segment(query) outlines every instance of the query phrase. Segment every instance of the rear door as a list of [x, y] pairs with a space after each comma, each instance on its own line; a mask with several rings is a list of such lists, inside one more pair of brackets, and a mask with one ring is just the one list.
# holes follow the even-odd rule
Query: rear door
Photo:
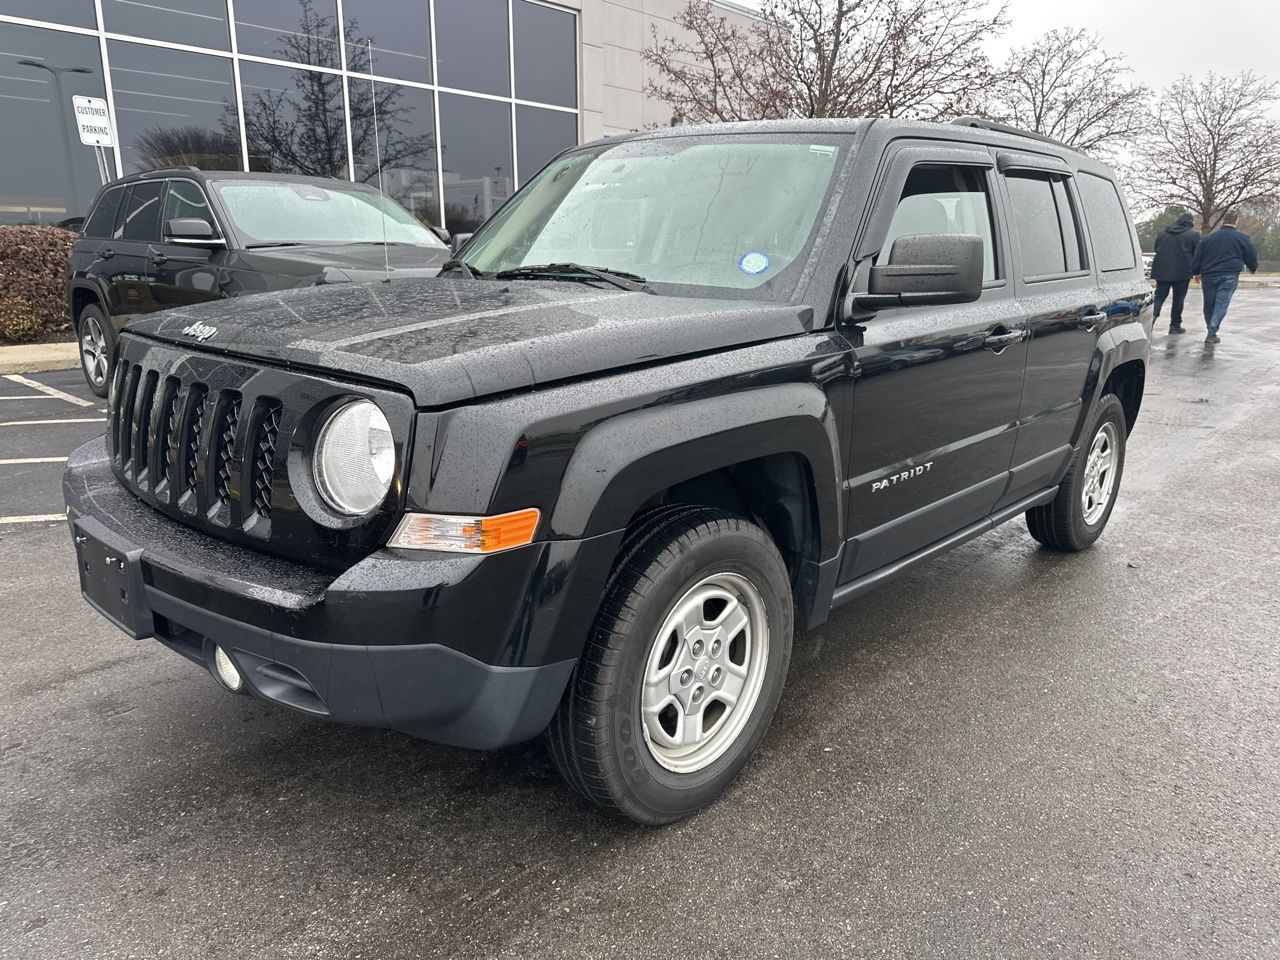
[[117, 241], [113, 236], [130, 188], [126, 186], [118, 186], [105, 190], [94, 207], [82, 228], [82, 236], [74, 245], [72, 255], [72, 274], [81, 274], [93, 283], [94, 289], [103, 295], [108, 313], [115, 313], [113, 290], [113, 275]]
[[849, 532], [840, 578], [847, 583], [985, 519], [1005, 490], [1014, 444], [1026, 353], [1025, 330], [1014, 293], [996, 190], [993, 156], [984, 146], [905, 144], [892, 148], [859, 246], [858, 259], [876, 253], [878, 262], [888, 262], [894, 239], [912, 235], [953, 234], [977, 235], [985, 241], [984, 288], [980, 300], [972, 304], [882, 309], [849, 332], [857, 359], [847, 501]]
[[117, 330], [132, 317], [155, 309], [148, 281], [148, 255], [150, 244], [158, 239], [164, 180], [147, 180], [135, 183], [130, 187], [110, 240], [104, 241], [100, 255], [105, 258], [99, 269], [109, 292], [109, 308]]
[[224, 237], [203, 190], [197, 182], [186, 179], [171, 179], [168, 183], [161, 216], [161, 239], [149, 246], [147, 260], [152, 299], [158, 309], [204, 302], [224, 296], [219, 281], [221, 264], [226, 254], [225, 243], [180, 243], [164, 239], [164, 224], [173, 219], [201, 219], [209, 223], [218, 241]]
[[1070, 456], [1075, 426], [1079, 418], [1086, 379], [1106, 315], [1100, 308], [1099, 294], [1086, 243], [1074, 177], [1066, 164], [1056, 157], [1000, 152], [997, 158], [1011, 229], [1017, 298], [1028, 332], [1025, 385], [1018, 411], [1019, 429], [1013, 457], [1011, 483], [997, 508], [1020, 501], [1056, 483]]

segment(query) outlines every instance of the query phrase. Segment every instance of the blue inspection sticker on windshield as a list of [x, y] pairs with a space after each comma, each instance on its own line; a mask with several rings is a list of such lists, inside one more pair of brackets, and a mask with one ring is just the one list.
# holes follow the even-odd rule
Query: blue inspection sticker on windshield
[[762, 252], [753, 251], [745, 254], [741, 257], [738, 263], [739, 268], [743, 273], [754, 276], [761, 274], [769, 268], [771, 263], [770, 258]]

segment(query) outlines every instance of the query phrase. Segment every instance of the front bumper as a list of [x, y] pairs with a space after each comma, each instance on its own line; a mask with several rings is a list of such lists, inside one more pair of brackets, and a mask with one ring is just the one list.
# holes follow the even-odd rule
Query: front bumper
[[595, 602], [574, 602], [574, 597], [599, 598], [616, 537], [539, 543], [488, 558], [379, 551], [337, 576], [218, 540], [161, 515], [120, 487], [113, 474], [102, 439], [78, 449], [68, 461], [64, 489], [85, 599], [125, 631], [139, 638], [151, 637], [209, 670], [215, 644], [226, 650], [244, 678], [248, 692], [294, 710], [340, 722], [390, 728], [430, 740], [472, 748], [492, 748], [529, 739], [543, 730], [555, 711], [594, 613]]

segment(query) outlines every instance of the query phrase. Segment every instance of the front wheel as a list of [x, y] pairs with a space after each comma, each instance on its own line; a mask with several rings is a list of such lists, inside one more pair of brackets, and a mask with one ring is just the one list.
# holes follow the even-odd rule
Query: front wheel
[[96, 304], [84, 307], [77, 321], [77, 330], [81, 363], [86, 382], [95, 395], [105, 398], [108, 394], [110, 369], [115, 343], [114, 329], [103, 311]]
[[1084, 550], [1093, 544], [1103, 532], [1116, 502], [1123, 473], [1127, 427], [1123, 407], [1116, 395], [1108, 394], [1100, 399], [1090, 425], [1054, 500], [1046, 505], [1031, 509], [1026, 514], [1029, 531], [1037, 541], [1052, 548], [1073, 552]]
[[719, 796], [740, 772], [766, 731], [782, 692], [790, 657], [793, 623], [790, 583], [785, 564], [767, 533], [746, 520], [709, 508], [674, 508], [647, 519], [628, 537], [586, 650], [547, 734], [553, 759], [567, 781], [608, 813], [653, 826], [682, 819]]

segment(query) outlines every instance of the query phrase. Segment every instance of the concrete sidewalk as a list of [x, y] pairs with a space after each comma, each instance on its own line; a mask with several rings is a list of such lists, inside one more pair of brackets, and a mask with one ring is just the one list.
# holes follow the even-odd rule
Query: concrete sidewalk
[[0, 374], [40, 372], [71, 369], [79, 365], [78, 346], [76, 342], [0, 346]]

